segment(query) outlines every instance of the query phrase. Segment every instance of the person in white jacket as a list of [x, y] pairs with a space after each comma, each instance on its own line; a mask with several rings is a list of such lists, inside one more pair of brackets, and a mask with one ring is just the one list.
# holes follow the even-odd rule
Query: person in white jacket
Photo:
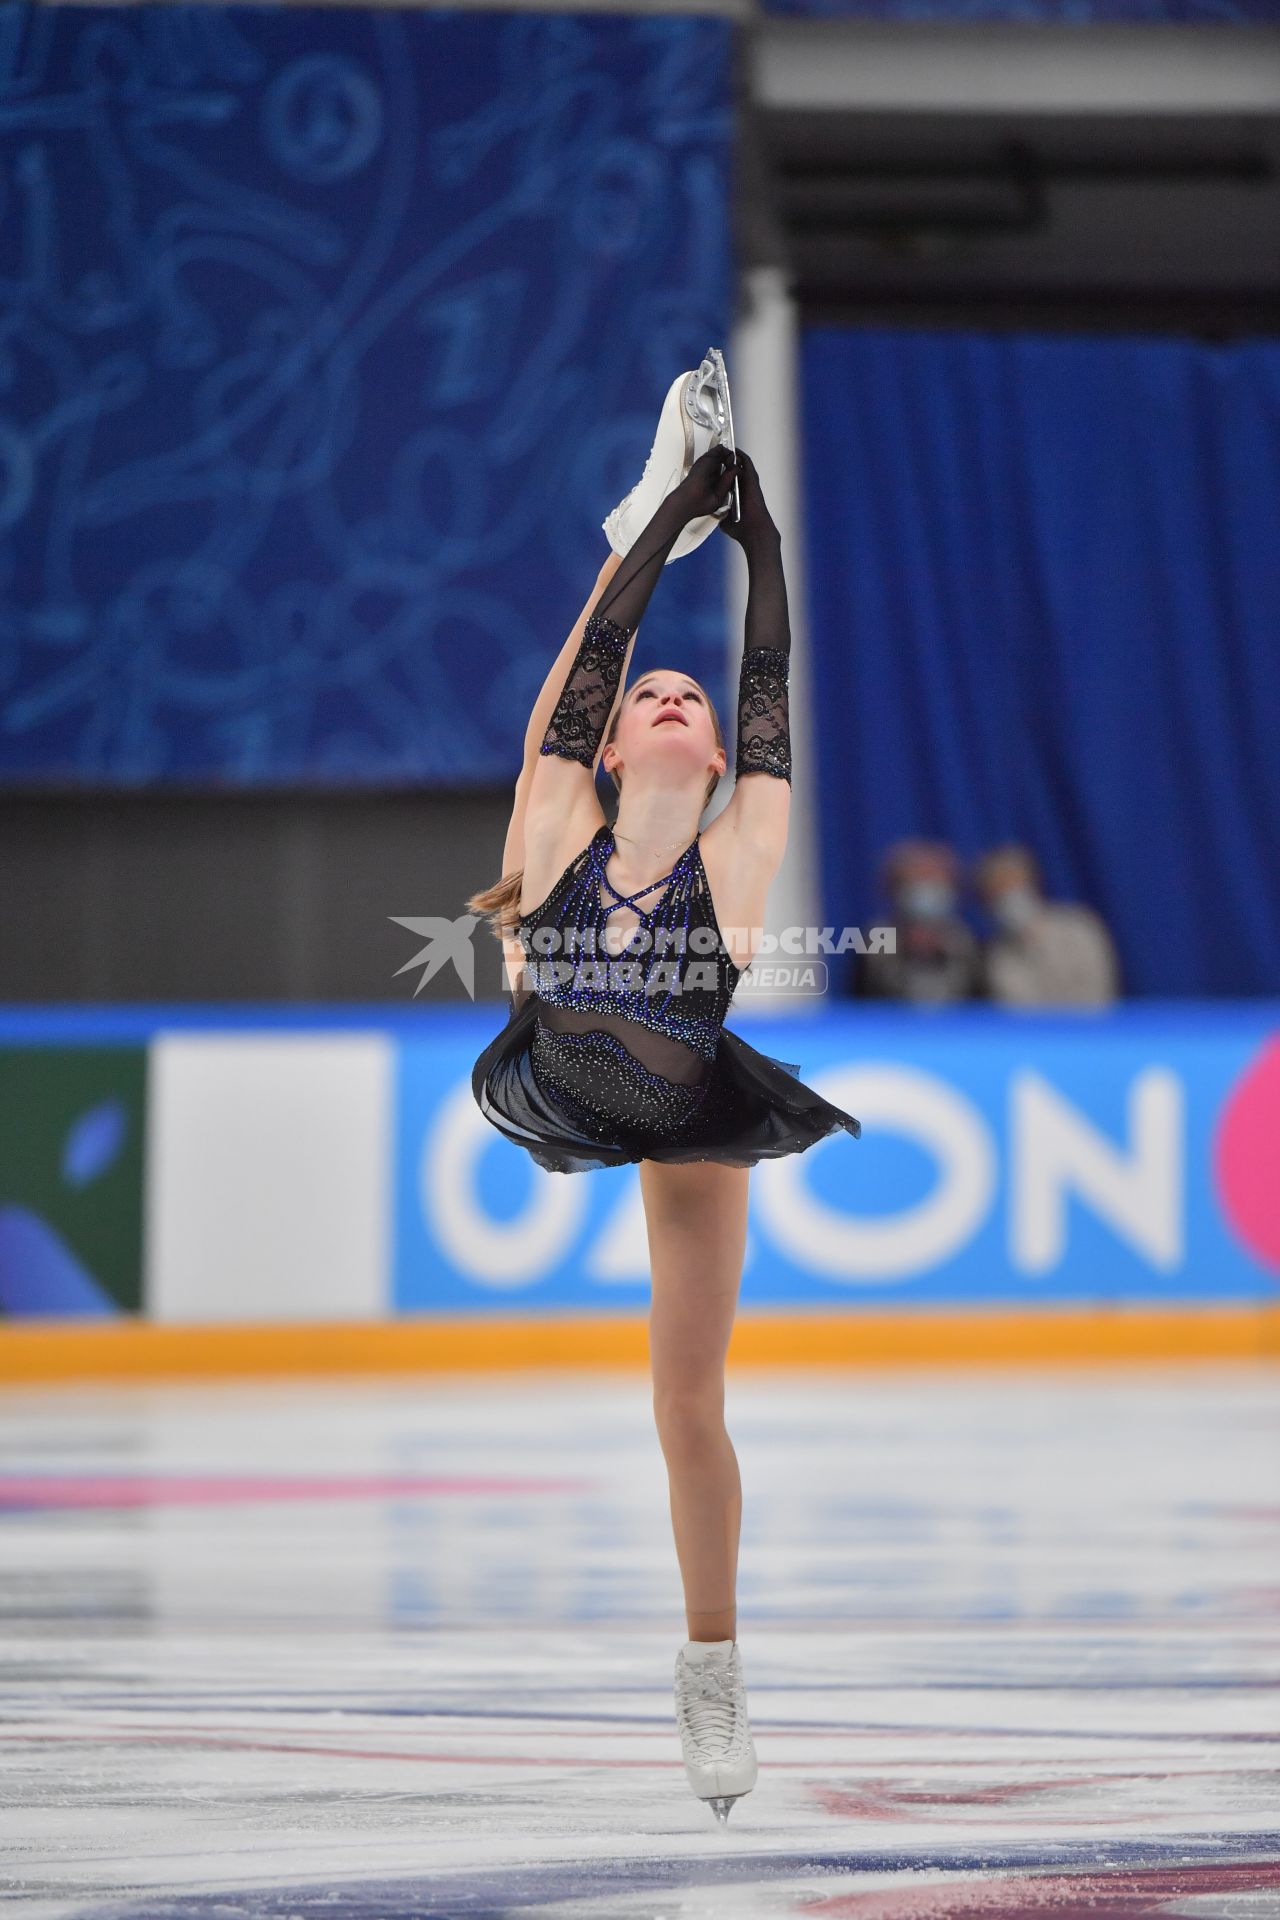
[[1119, 968], [1114, 944], [1102, 917], [1086, 904], [1048, 901], [1042, 893], [1038, 864], [1028, 847], [1011, 843], [989, 851], [978, 861], [973, 874], [974, 891], [998, 929], [983, 947], [983, 971], [986, 994], [1000, 1004], [1042, 1007], [1111, 1005], [1119, 995]]

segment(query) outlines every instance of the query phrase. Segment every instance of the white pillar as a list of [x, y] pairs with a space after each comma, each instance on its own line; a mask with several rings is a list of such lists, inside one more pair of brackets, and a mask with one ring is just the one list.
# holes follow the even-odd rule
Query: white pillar
[[[768, 264], [746, 267], [740, 278], [741, 309], [727, 358], [736, 438], [756, 463], [770, 511], [781, 535], [792, 637], [789, 694], [793, 765], [792, 795], [786, 856], [769, 894], [764, 924], [776, 936], [784, 926], [821, 925], [814, 745], [810, 693], [799, 409], [799, 323], [785, 267]], [[728, 575], [727, 711], [724, 718], [731, 774], [747, 589], [746, 562], [726, 540]], [[735, 1006], [749, 1004], [774, 1012], [813, 1012], [814, 997], [758, 987], [749, 972], [735, 994]], [[731, 797], [732, 781], [725, 779], [715, 795], [716, 812]]]

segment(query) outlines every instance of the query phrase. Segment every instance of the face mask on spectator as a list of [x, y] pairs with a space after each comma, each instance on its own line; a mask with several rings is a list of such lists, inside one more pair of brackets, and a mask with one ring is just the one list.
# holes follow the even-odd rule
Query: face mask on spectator
[[945, 881], [933, 879], [918, 879], [903, 883], [899, 897], [903, 910], [912, 917], [925, 919], [945, 917], [954, 908], [955, 890]]
[[1038, 905], [1037, 896], [1027, 887], [1014, 887], [1003, 890], [992, 903], [992, 913], [1001, 926], [1008, 932], [1021, 932], [1035, 916]]

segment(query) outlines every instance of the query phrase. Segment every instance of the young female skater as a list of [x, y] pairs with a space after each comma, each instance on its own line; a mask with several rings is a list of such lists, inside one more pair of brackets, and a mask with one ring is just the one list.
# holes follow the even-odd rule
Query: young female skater
[[[652, 1275], [650, 1342], [654, 1413], [669, 1476], [671, 1513], [690, 1638], [676, 1658], [675, 1707], [689, 1785], [722, 1819], [758, 1777], [736, 1634], [735, 1588], [741, 1509], [738, 1463], [724, 1424], [724, 1369], [745, 1251], [750, 1166], [861, 1125], [801, 1082], [798, 1067], [758, 1052], [722, 1025], [786, 847], [791, 771], [787, 692], [790, 634], [780, 543], [749, 456], [714, 445], [688, 468], [625, 555], [611, 554], [532, 711], [500, 882], [467, 903], [492, 916], [513, 980], [509, 1022], [474, 1064], [473, 1091], [484, 1115], [549, 1171], [567, 1172], [638, 1163]], [[673, 545], [692, 521], [723, 513], [736, 476], [742, 513], [718, 524], [744, 551], [750, 576], [737, 716], [736, 783], [729, 803], [702, 834], [698, 823], [727, 762], [720, 724], [704, 689], [676, 668], [649, 670], [621, 694], [637, 625]], [[606, 826], [594, 779], [601, 762], [619, 792], [616, 825]]]

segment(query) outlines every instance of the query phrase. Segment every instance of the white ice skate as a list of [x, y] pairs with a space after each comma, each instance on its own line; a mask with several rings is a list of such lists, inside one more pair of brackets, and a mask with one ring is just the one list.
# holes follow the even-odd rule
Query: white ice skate
[[[697, 458], [718, 444], [735, 451], [727, 372], [722, 353], [712, 346], [698, 369], [678, 375], [669, 389], [659, 419], [657, 431], [641, 480], [601, 523], [614, 553], [625, 555], [666, 496], [682, 481]], [[692, 551], [708, 537], [727, 513], [739, 514], [736, 479], [733, 500], [717, 515], [705, 515], [689, 522], [677, 537], [668, 554], [667, 563]]]
[[735, 1640], [713, 1642], [688, 1642], [677, 1656], [675, 1675], [675, 1706], [687, 1777], [696, 1797], [709, 1801], [717, 1821], [726, 1822], [733, 1802], [754, 1788], [758, 1772], [756, 1752], [750, 1729], [740, 1654]]

